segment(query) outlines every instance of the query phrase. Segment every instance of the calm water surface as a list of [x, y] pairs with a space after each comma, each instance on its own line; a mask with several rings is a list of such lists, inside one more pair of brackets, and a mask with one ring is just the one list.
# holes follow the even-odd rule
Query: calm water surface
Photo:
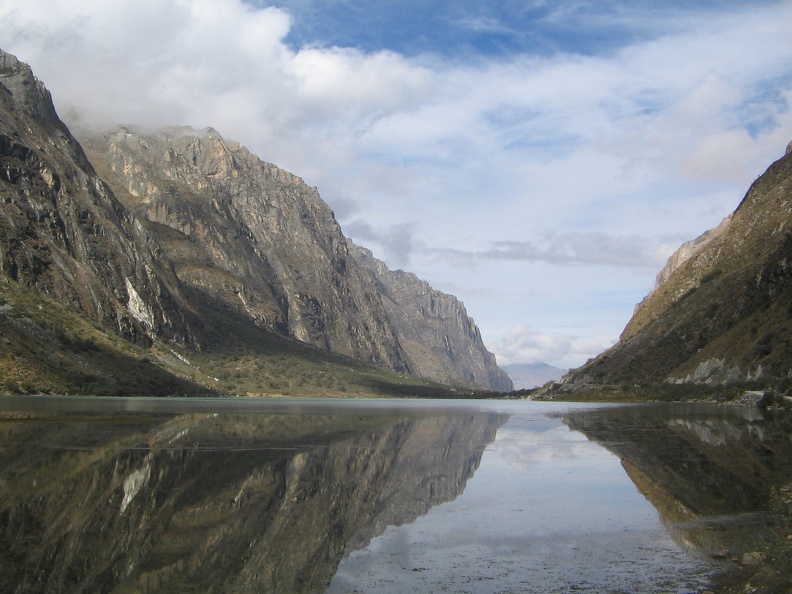
[[770, 488], [792, 481], [792, 424], [789, 417], [745, 409], [698, 405], [618, 406], [492, 401], [109, 399], [0, 397], [0, 592], [699, 592], [728, 561], [713, 561], [713, 555], [728, 550], [730, 558], [761, 543]]

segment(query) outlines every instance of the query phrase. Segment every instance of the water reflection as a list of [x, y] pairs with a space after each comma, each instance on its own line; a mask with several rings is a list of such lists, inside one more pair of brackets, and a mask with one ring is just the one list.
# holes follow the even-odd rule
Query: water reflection
[[507, 417], [503, 414], [465, 410], [442, 414], [402, 409], [365, 416], [354, 412], [302, 414], [165, 413], [149, 408], [147, 412], [88, 413], [80, 412], [5, 414], [0, 431], [0, 592], [172, 592], [176, 591], [271, 592], [324, 591], [351, 539], [360, 545], [389, 525], [410, 521], [433, 505], [456, 497], [477, 468], [484, 448]]
[[561, 417], [567, 425], [599, 443], [618, 456], [625, 471], [639, 490], [657, 509], [664, 524], [678, 543], [693, 554], [723, 556], [728, 552], [730, 557], [761, 547], [766, 538], [767, 514], [771, 491], [792, 482], [792, 420], [788, 414], [745, 407], [732, 407], [691, 404], [603, 408], [595, 411], [569, 413]]
[[713, 406], [586, 406], [522, 402], [262, 401], [258, 400], [96, 399], [0, 398], [0, 592], [381, 592], [430, 591], [469, 592], [697, 592], [705, 586], [713, 570], [711, 554], [726, 549], [738, 555], [761, 530], [771, 487], [792, 481], [792, 427], [788, 416]]
[[563, 424], [557, 413], [578, 405], [520, 402], [499, 404], [511, 414], [483, 455], [480, 467], [463, 492], [452, 501], [438, 506], [409, 524], [389, 527], [365, 547], [344, 557], [327, 593], [465, 592], [470, 593], [512, 592], [527, 593], [573, 592], [610, 593], [661, 592], [694, 593], [704, 588], [714, 567], [691, 557], [678, 547], [663, 528], [652, 505], [638, 493], [614, 454]]

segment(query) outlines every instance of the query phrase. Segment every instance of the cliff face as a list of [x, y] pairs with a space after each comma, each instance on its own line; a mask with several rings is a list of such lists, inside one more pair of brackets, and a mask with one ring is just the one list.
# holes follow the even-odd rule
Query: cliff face
[[75, 310], [111, 328], [129, 340], [147, 345], [154, 334], [182, 342], [192, 341], [191, 328], [180, 306], [179, 284], [155, 242], [94, 172], [80, 146], [56, 115], [49, 92], [33, 75], [29, 67], [8, 54], [0, 52], [0, 273], [68, 304]]
[[752, 186], [734, 213], [717, 228], [675, 254], [659, 278], [657, 288], [638, 308], [615, 346], [564, 378], [565, 389], [607, 385], [638, 387], [661, 383], [694, 383], [714, 385], [744, 383], [789, 390], [792, 370], [792, 311], [789, 306], [792, 301], [792, 156], [788, 150], [786, 155], [773, 164]]
[[405, 358], [372, 280], [348, 255], [346, 241], [332, 213], [314, 188], [307, 186], [300, 178], [262, 161], [237, 144], [226, 141], [215, 130], [172, 129], [149, 135], [130, 127], [118, 128], [82, 140], [91, 160], [127, 206], [145, 225], [172, 259], [178, 278], [194, 292], [223, 303], [265, 328], [321, 348], [400, 371], [408, 371]]
[[410, 367], [420, 376], [444, 383], [478, 385], [501, 391], [512, 391], [513, 385], [507, 374], [498, 367], [494, 355], [487, 350], [473, 319], [469, 317], [463, 303], [453, 296], [435, 290], [426, 282], [419, 279], [413, 274], [402, 271], [390, 271], [383, 262], [376, 259], [369, 250], [355, 245], [349, 241], [349, 252], [356, 261], [369, 272], [379, 287], [385, 308], [410, 361]]

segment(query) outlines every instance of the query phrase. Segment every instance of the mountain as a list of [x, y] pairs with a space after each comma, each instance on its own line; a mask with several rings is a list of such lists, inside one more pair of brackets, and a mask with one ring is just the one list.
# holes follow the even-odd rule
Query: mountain
[[0, 273], [14, 281], [35, 288], [39, 293], [69, 304], [72, 309], [112, 329], [128, 340], [146, 345], [154, 334], [179, 343], [194, 340], [188, 312], [178, 281], [159, 248], [140, 224], [124, 207], [96, 174], [80, 146], [57, 116], [49, 92], [33, 75], [29, 67], [9, 54], [0, 53], [0, 192], [2, 198], [0, 224]]
[[502, 366], [503, 370], [507, 373], [513, 382], [515, 389], [530, 389], [542, 386], [551, 381], [557, 381], [569, 370], [560, 368], [541, 362], [529, 364], [520, 364], [506, 365]]
[[[333, 214], [315, 190], [298, 177], [265, 162], [210, 128], [201, 131], [179, 128], [151, 131], [128, 126], [83, 136], [79, 143], [57, 116], [49, 93], [27, 65], [0, 51], [0, 324], [5, 330], [0, 347], [0, 386], [7, 391], [48, 391], [72, 393], [148, 393], [153, 382], [140, 381], [144, 375], [160, 377], [156, 390], [177, 389], [179, 393], [286, 393], [427, 394], [444, 393], [439, 383], [424, 380], [400, 339], [375, 279], [350, 256], [347, 242]], [[476, 389], [493, 387], [489, 375], [472, 375], [457, 368], [458, 375], [434, 376], [446, 383]], [[501, 374], [490, 355], [494, 379]]]
[[792, 390], [792, 196], [792, 147], [791, 143], [784, 157], [775, 162], [752, 185], [737, 209], [715, 229], [682, 246], [659, 275], [655, 290], [639, 305], [615, 346], [567, 375], [553, 390], [560, 393], [603, 389], [648, 396], [660, 393], [676, 395], [713, 391], [726, 392], [725, 387], [763, 389], [772, 388], [783, 394]]
[[406, 351], [410, 366], [419, 376], [443, 383], [457, 384], [461, 379], [472, 385], [485, 386], [498, 391], [513, 391], [513, 385], [508, 375], [497, 366], [494, 355], [486, 349], [474, 320], [468, 316], [464, 304], [455, 297], [436, 290], [413, 274], [399, 270], [392, 271], [382, 262], [375, 258], [370, 250], [356, 245], [348, 240], [350, 254], [371, 276], [379, 288], [385, 308], [394, 327], [400, 343]]
[[250, 323], [318, 347], [402, 372], [409, 371], [404, 354], [390, 324], [374, 282], [349, 257], [345, 239], [329, 207], [321, 199], [317, 191], [297, 177], [261, 160], [237, 144], [224, 140], [215, 130], [169, 129], [147, 134], [133, 127], [116, 127], [102, 134], [81, 138], [90, 160], [126, 206], [158, 242], [172, 262], [178, 277], [195, 301], [218, 302], [249, 319]]

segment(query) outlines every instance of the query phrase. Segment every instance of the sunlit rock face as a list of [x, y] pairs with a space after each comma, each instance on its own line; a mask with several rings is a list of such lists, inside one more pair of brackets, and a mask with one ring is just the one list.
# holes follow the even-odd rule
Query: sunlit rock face
[[120, 127], [81, 139], [91, 160], [127, 207], [145, 223], [146, 230], [158, 240], [173, 262], [178, 278], [196, 294], [227, 306], [250, 319], [252, 323], [321, 348], [400, 371], [409, 371], [408, 364], [372, 279], [349, 257], [346, 241], [329, 207], [323, 202], [315, 188], [307, 186], [300, 178], [262, 161], [240, 145], [223, 139], [215, 130], [169, 129], [148, 133], [133, 127]]
[[[714, 554], [726, 550], [733, 552], [759, 545], [766, 532], [764, 513], [768, 510], [772, 491], [792, 482], [792, 469], [788, 462], [792, 456], [792, 426], [789, 417], [747, 407], [722, 407], [719, 418], [713, 418], [712, 408], [698, 408], [694, 405], [678, 405], [679, 414], [675, 417], [671, 407], [624, 407], [568, 414], [562, 417], [567, 425], [601, 444], [619, 457], [625, 470], [640, 491], [655, 507], [675, 540], [689, 550]], [[741, 515], [739, 523], [730, 519]], [[745, 514], [758, 514], [746, 520]]]
[[464, 304], [455, 297], [433, 289], [428, 283], [407, 272], [389, 270], [385, 264], [373, 257], [371, 251], [355, 245], [348, 240], [350, 255], [366, 270], [370, 273], [380, 289], [386, 310], [396, 330], [397, 335], [409, 358], [410, 366], [417, 375], [445, 383], [482, 386], [500, 391], [512, 391], [513, 385], [507, 374], [497, 366], [495, 356], [486, 349], [477, 326], [467, 314]]
[[225, 354], [228, 345], [239, 338], [230, 327], [248, 330], [247, 343], [261, 343], [268, 331], [372, 365], [459, 385], [511, 390], [511, 383], [482, 344], [478, 330], [456, 298], [434, 292], [422, 311], [409, 299], [395, 316], [376, 279], [352, 257], [333, 213], [317, 192], [300, 178], [259, 159], [242, 146], [223, 138], [213, 129], [170, 128], [149, 132], [130, 126], [89, 133], [82, 130], [79, 144], [56, 114], [50, 95], [27, 65], [0, 50], [0, 278], [9, 278], [57, 301], [127, 339], [144, 346], [175, 347]]
[[11, 55], [0, 51], [0, 273], [62, 302], [135, 342], [147, 344], [154, 334], [185, 343], [193, 340], [191, 325], [179, 304], [183, 299], [177, 280], [163, 260], [162, 253], [145, 230], [116, 198], [92, 168], [80, 146], [56, 114], [49, 92], [33, 75], [29, 67]]
[[484, 447], [506, 419], [503, 415], [468, 412], [443, 417], [402, 415], [385, 417], [194, 414], [175, 417], [129, 414], [120, 419], [92, 418], [7, 422], [0, 429], [4, 446], [0, 454], [0, 589], [4, 592], [169, 592], [191, 590], [227, 592], [323, 592], [347, 549], [379, 533], [386, 525], [410, 521], [438, 503], [456, 498], [478, 467]]

